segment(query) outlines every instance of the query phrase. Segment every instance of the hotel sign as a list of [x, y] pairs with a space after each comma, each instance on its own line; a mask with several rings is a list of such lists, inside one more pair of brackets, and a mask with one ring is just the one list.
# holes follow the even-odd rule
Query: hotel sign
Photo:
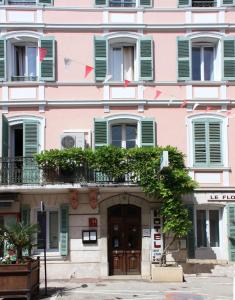
[[209, 197], [209, 201], [232, 201], [234, 200], [235, 202], [235, 193], [224, 194], [220, 193], [222, 194], [210, 194]]

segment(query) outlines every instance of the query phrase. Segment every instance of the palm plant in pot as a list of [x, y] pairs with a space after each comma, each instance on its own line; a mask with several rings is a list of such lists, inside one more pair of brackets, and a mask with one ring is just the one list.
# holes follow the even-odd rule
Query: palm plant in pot
[[31, 295], [39, 291], [39, 269], [40, 267], [39, 258], [35, 259], [31, 258], [31, 251], [33, 246], [35, 246], [34, 239], [35, 239], [35, 235], [38, 231], [38, 225], [36, 224], [27, 225], [23, 223], [19, 222], [8, 226], [0, 227], [0, 242], [4, 243], [6, 255], [0, 260], [0, 297], [15, 296], [22, 296], [30, 299]]

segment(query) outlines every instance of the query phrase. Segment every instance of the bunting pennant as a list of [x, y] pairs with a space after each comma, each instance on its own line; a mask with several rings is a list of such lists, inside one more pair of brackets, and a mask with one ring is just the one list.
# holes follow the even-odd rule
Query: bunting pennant
[[130, 82], [129, 80], [124, 80], [124, 87], [128, 87], [128, 86]]
[[39, 56], [40, 62], [42, 62], [46, 56], [47, 54], [47, 50], [48, 49], [44, 48], [39, 47]]
[[195, 103], [192, 110], [194, 111], [199, 105], [199, 103]]
[[155, 96], [154, 99], [156, 99], [163, 93], [159, 90], [156, 90]]
[[232, 112], [231, 111], [227, 111], [226, 114], [228, 117], [231, 116]]
[[94, 68], [88, 65], [86, 65], [85, 68], [85, 73], [84, 77], [85, 79], [88, 75]]
[[107, 83], [112, 77], [111, 73], [110, 75], [109, 73], [107, 76], [106, 74], [105, 81], [104, 79], [103, 83]]
[[184, 100], [182, 104], [181, 103], [180, 108], [184, 108], [187, 104], [189, 101], [188, 100]]

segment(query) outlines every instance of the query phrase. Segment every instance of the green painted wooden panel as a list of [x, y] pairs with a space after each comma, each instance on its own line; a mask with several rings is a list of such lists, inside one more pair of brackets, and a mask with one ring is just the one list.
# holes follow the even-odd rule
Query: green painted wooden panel
[[41, 5], [53, 5], [53, 0], [38, 0], [38, 3]]
[[99, 37], [95, 37], [94, 41], [95, 59], [95, 77], [96, 81], [104, 81], [106, 76], [107, 70], [107, 41], [105, 38]]
[[190, 60], [190, 47], [189, 40], [185, 38], [178, 38], [177, 41], [178, 59], [178, 79], [179, 81], [183, 81], [190, 80], [191, 76], [190, 65], [191, 65]]
[[231, 261], [235, 261], [235, 204], [230, 204], [227, 206], [228, 212], [228, 230], [229, 248], [229, 260]]
[[106, 6], [107, 2], [107, 0], [95, 0], [95, 5], [100, 6]]
[[184, 6], [189, 6], [190, 4], [190, 0], [178, 0], [178, 5], [179, 7]]
[[144, 147], [154, 147], [155, 145], [155, 123], [154, 119], [148, 118], [149, 119], [145, 118], [147, 119], [141, 121], [141, 146]]
[[21, 207], [21, 222], [26, 225], [29, 225], [30, 223], [30, 205], [26, 204], [23, 204]]
[[148, 7], [152, 6], [152, 0], [140, 0], [140, 6]]
[[49, 37], [47, 38], [42, 38], [40, 41], [40, 47], [43, 48], [47, 49], [47, 53], [45, 58], [40, 63], [40, 80], [45, 81], [54, 81], [55, 79], [55, 41], [53, 37]]
[[234, 3], [235, 5], [234, 0], [223, 0], [223, 5], [234, 5]]
[[4, 39], [0, 39], [0, 81], [2, 81], [6, 80], [6, 40]]
[[39, 125], [37, 121], [31, 120], [24, 120], [23, 125], [23, 156], [26, 157], [33, 157], [34, 154], [38, 153], [39, 147]]
[[153, 80], [153, 48], [152, 43], [153, 45], [152, 38], [150, 37], [145, 37], [140, 39], [140, 80]]
[[235, 38], [228, 38], [224, 40], [224, 80], [231, 80], [231, 81], [235, 80]]
[[68, 254], [69, 233], [69, 209], [68, 205], [64, 204], [60, 206], [60, 254], [63, 256], [67, 256]]
[[94, 140], [95, 148], [102, 146], [103, 146], [107, 145], [108, 141], [107, 140], [108, 135], [107, 132], [107, 121], [103, 119], [95, 119], [94, 122]]

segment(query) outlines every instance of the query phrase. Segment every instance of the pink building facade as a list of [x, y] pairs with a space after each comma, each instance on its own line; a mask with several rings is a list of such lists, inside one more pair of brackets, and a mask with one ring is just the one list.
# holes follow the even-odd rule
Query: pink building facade
[[[86, 186], [79, 183], [49, 183], [42, 180], [31, 157], [41, 151], [55, 148], [78, 147], [94, 147], [111, 144], [122, 147], [160, 146], [173, 145], [185, 154], [185, 163], [192, 177], [200, 184], [193, 194], [184, 198], [185, 204], [189, 206], [194, 226], [190, 236], [176, 245], [173, 254], [169, 254], [168, 260], [184, 265], [186, 261], [203, 260], [227, 263], [235, 260], [234, 232], [235, 212], [235, 109], [235, 20], [234, 0], [201, 1], [191, 0], [30, 0], [0, 0], [0, 64], [1, 142], [0, 224], [7, 224], [21, 219], [27, 222], [41, 222], [40, 203], [45, 202], [47, 218], [47, 246], [49, 262], [49, 276], [55, 278], [88, 277], [105, 277], [111, 275], [139, 274], [144, 278], [151, 278], [152, 266], [159, 252], [154, 239], [155, 225], [162, 220], [157, 216], [160, 205], [156, 199], [148, 199], [138, 186], [124, 184], [106, 184], [97, 179]], [[36, 254], [42, 255], [39, 233]]]

